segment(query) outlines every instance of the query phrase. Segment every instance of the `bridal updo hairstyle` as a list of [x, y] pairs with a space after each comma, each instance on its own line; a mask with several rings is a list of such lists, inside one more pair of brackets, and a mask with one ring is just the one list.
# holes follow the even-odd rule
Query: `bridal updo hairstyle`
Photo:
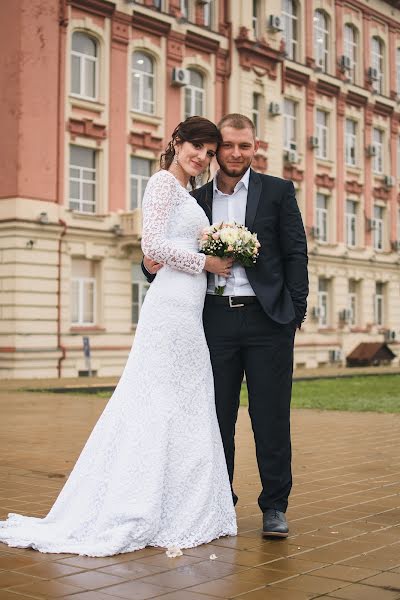
[[[168, 169], [174, 160], [175, 154], [175, 143], [189, 142], [193, 144], [216, 143], [217, 147], [222, 141], [222, 137], [219, 130], [216, 125], [206, 118], [199, 116], [192, 116], [177, 125], [172, 134], [171, 139], [167, 146], [165, 151], [160, 158], [160, 167], [163, 169]], [[195, 177], [190, 177], [190, 183], [193, 189], [196, 188]]]

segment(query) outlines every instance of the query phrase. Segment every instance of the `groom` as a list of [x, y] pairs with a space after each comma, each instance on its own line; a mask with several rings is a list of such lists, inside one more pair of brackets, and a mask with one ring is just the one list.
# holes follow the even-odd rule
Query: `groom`
[[[252, 121], [242, 114], [228, 114], [218, 124], [223, 140], [216, 154], [220, 168], [213, 180], [192, 193], [209, 218], [210, 222], [231, 221], [246, 225], [251, 232], [256, 232], [261, 245], [259, 257], [254, 268], [245, 268], [238, 264], [233, 265], [222, 297], [214, 294], [214, 279], [210, 276], [203, 316], [204, 324], [214, 375], [216, 407], [231, 485], [233, 481], [235, 445], [234, 438], [242, 380], [245, 373], [248, 390], [250, 416], [255, 439], [257, 460], [262, 486], [258, 502], [263, 515], [263, 532], [264, 536], [287, 537], [288, 527], [285, 515], [292, 483], [291, 465], [290, 416], [294, 336], [305, 317], [308, 286], [306, 237], [292, 182], [253, 171], [250, 166], [259, 145]], [[143, 270], [150, 282], [160, 266], [145, 257]], [[232, 490], [235, 505], [238, 498]]]

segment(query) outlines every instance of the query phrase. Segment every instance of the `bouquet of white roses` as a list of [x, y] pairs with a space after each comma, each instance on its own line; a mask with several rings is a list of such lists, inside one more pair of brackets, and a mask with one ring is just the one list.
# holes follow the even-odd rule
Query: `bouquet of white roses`
[[[251, 233], [244, 225], [240, 225], [236, 223], [228, 223], [220, 222], [203, 229], [199, 242], [199, 248], [202, 253], [213, 256], [222, 257], [232, 257], [243, 266], [248, 267], [254, 266], [258, 257], [260, 245], [256, 233]], [[223, 294], [226, 282], [225, 278], [216, 276], [215, 294], [219, 295]]]

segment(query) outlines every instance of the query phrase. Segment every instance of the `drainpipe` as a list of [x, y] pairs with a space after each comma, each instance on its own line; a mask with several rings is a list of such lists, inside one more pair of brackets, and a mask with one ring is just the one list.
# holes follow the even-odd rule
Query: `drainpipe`
[[233, 52], [232, 27], [232, 23], [230, 19], [231, 15], [230, 7], [230, 3], [226, 0], [224, 6], [225, 10], [225, 21], [227, 25], [228, 35], [228, 52], [226, 74], [225, 72], [223, 91], [223, 112], [222, 117], [232, 111], [228, 108], [229, 89], [229, 85], [232, 69]]
[[61, 281], [62, 259], [62, 242], [67, 230], [67, 223], [63, 220], [59, 218], [59, 223], [63, 228], [58, 241], [58, 264], [57, 287], [57, 349], [62, 353], [58, 360], [58, 378], [61, 378], [62, 372], [62, 362], [65, 358], [66, 354], [66, 349], [61, 343]]

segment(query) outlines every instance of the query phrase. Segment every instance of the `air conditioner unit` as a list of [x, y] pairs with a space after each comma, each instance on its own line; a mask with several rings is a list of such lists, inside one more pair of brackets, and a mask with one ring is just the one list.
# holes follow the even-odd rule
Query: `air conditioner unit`
[[314, 226], [313, 225], [310, 229], [310, 236], [314, 239], [318, 239], [320, 235], [320, 231], [318, 227]]
[[335, 349], [337, 350], [330, 350], [329, 352], [329, 356], [330, 362], [340, 362], [342, 359], [342, 351], [339, 349]]
[[172, 71], [172, 79], [171, 84], [175, 86], [184, 86], [189, 84], [190, 82], [190, 75], [189, 70], [182, 68], [178, 68], [174, 67]]
[[373, 144], [366, 146], [366, 155], [369, 157], [373, 157], [377, 155], [377, 147]]
[[319, 140], [317, 136], [310, 136], [309, 139], [309, 143], [310, 147], [314, 149], [319, 147]]
[[323, 71], [324, 67], [324, 60], [322, 59], [318, 59], [320, 60], [316, 60], [315, 63], [314, 70], [318, 72]]
[[387, 188], [391, 188], [395, 186], [396, 180], [394, 176], [389, 175], [385, 175], [384, 178], [384, 184]]
[[377, 68], [373, 67], [369, 67], [367, 72], [368, 76], [368, 79], [371, 81], [378, 81], [379, 79], [379, 72]]
[[400, 241], [398, 240], [395, 240], [391, 241], [391, 249], [395, 252], [399, 252], [400, 250]]
[[287, 162], [293, 164], [298, 162], [298, 155], [296, 150], [287, 150], [284, 154], [284, 158], [286, 161]]
[[311, 311], [311, 315], [313, 319], [318, 319], [321, 315], [321, 308], [319, 307], [313, 307]]
[[270, 102], [269, 107], [269, 114], [272, 116], [277, 116], [281, 114], [281, 107], [279, 103], [277, 102]]
[[344, 309], [339, 312], [339, 319], [342, 321], [347, 323], [348, 322], [351, 320], [352, 312], [350, 309]]
[[340, 69], [343, 71], [347, 71], [351, 69], [351, 59], [350, 57], [346, 55], [342, 55], [340, 58], [339, 63]]
[[397, 336], [397, 334], [395, 330], [389, 330], [389, 329], [385, 331], [385, 341], [392, 342], [396, 340]]
[[370, 218], [367, 218], [366, 221], [366, 227], [367, 231], [371, 231], [375, 230], [376, 226], [375, 220]]
[[268, 19], [268, 25], [269, 29], [276, 32], [283, 31], [283, 28], [282, 17], [277, 15], [270, 15]]

